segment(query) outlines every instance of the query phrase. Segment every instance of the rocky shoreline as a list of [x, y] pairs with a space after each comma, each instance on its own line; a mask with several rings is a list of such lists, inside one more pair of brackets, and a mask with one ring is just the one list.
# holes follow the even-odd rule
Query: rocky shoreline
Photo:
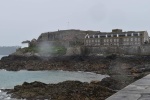
[[[84, 71], [93, 72], [101, 74], [106, 74], [111, 76], [108, 78], [103, 79], [101, 82], [97, 82], [85, 83], [74, 81], [68, 81], [56, 84], [46, 84], [38, 82], [29, 83], [25, 83], [21, 86], [17, 86], [16, 85], [14, 89], [7, 91], [12, 94], [12, 97], [19, 98], [26, 98], [30, 100], [32, 100], [32, 98], [40, 99], [40, 98], [44, 99], [45, 97], [50, 98], [55, 98], [50, 100], [85, 100], [83, 99], [92, 100], [104, 100], [111, 95], [117, 90], [119, 90], [123, 88], [129, 84], [146, 75], [150, 73], [150, 56], [119, 56], [113, 55], [105, 57], [103, 56], [73, 56], [51, 57], [45, 57], [29, 56], [30, 57], [21, 56], [11, 55], [7, 57], [3, 57], [0, 62], [0, 69], [5, 69], [10, 71], [27, 70], [57, 70], [78, 71]], [[52, 94], [47, 93], [45, 89], [47, 89], [53, 91], [55, 91], [50, 93]], [[74, 87], [78, 87], [79, 88], [74, 88]], [[76, 90], [78, 91], [76, 94]], [[36, 91], [39, 90], [39, 92]], [[46, 93], [44, 94], [41, 93]], [[58, 98], [55, 97], [60, 97]], [[76, 98], [79, 97], [78, 99]]]
[[105, 60], [107, 59], [103, 57], [99, 57], [77, 56], [71, 56], [53, 57], [45, 57], [31, 56], [25, 57], [27, 56], [23, 56], [9, 55], [10, 56], [3, 57], [0, 62], [0, 69], [5, 69], [9, 71], [29, 70], [35, 71], [40, 70], [56, 70], [73, 71], [81, 71], [92, 72], [103, 73], [107, 73], [105, 69], [107, 69], [109, 60]]
[[77, 81], [67, 81], [56, 84], [47, 84], [39, 82], [35, 82], [29, 83], [25, 82], [20, 86], [15, 86], [13, 90], [7, 90], [10, 95], [12, 92], [12, 98], [22, 99], [33, 100], [38, 100], [36, 99], [42, 100], [46, 99], [51, 100], [104, 100], [108, 97], [115, 93], [113, 90], [101, 85], [101, 83], [97, 81], [95, 82], [88, 83], [84, 82], [84, 83]]

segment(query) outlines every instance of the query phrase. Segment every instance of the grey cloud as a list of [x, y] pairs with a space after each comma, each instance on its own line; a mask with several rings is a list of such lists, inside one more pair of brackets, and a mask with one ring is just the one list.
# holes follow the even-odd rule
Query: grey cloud
[[[66, 29], [71, 28], [85, 30], [94, 30], [107, 31], [111, 31], [112, 28], [122, 28], [127, 31], [130, 30], [148, 30], [148, 32], [150, 32], [149, 28], [150, 24], [150, 5], [149, 7], [150, 1], [148, 0], [0, 0], [0, 37], [3, 39], [0, 39], [0, 45], [20, 45], [20, 43], [24, 40], [35, 38], [36, 38], [41, 34], [39, 33], [50, 31], [55, 31], [59, 29]], [[69, 25], [68, 27], [68, 23], [69, 21]]]

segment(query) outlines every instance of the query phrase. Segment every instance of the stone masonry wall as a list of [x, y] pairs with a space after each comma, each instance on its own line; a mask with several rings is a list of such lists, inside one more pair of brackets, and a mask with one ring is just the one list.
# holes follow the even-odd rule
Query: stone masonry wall
[[85, 50], [88, 51], [88, 54], [96, 54], [94, 55], [101, 54], [118, 54], [123, 55], [121, 54], [128, 55], [150, 55], [150, 45], [144, 45], [140, 46], [108, 46], [94, 47], [85, 47]]

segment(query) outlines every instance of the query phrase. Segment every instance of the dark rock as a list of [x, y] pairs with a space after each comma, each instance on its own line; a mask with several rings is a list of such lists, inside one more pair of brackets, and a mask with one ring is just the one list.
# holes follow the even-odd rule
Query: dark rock
[[9, 70], [16, 71], [24, 69], [29, 70], [57, 70], [78, 71], [85, 71], [111, 75], [109, 76], [111, 77], [103, 79], [101, 82], [98, 82], [94, 81], [89, 84], [90, 83], [85, 83], [74, 81], [68, 81], [57, 84], [45, 84], [36, 82], [30, 83], [25, 83], [21, 86], [17, 86], [9, 93], [13, 92], [13, 97], [21, 98], [36, 99], [40, 99], [51, 98], [51, 100], [70, 100], [70, 98], [73, 100], [82, 100], [86, 99], [103, 100], [109, 95], [109, 96], [114, 93], [112, 90], [119, 90], [138, 79], [150, 73], [150, 56], [132, 56], [124, 57], [120, 56], [112, 55], [106, 57], [100, 56], [72, 56], [50, 57], [43, 57], [31, 56], [25, 57], [27, 56], [20, 56], [12, 55], [7, 57], [3, 57], [0, 61], [0, 69], [4, 69]]
[[107, 77], [103, 79], [102, 79], [100, 83], [102, 85], [114, 90], [120, 90], [120, 87], [121, 83], [117, 80], [111, 77]]
[[46, 84], [39, 82], [26, 83], [28, 82], [23, 83], [23, 85], [15, 86], [15, 88], [9, 91], [12, 91], [8, 93], [12, 93], [12, 97], [14, 98], [18, 98], [18, 99], [22, 98], [26, 98], [28, 100], [39, 99], [43, 100], [43, 99], [60, 100], [87, 100], [85, 99], [94, 100], [104, 100], [111, 95], [115, 93], [116, 92], [112, 90], [97, 83], [84, 83], [77, 81], [67, 81], [56, 84]]

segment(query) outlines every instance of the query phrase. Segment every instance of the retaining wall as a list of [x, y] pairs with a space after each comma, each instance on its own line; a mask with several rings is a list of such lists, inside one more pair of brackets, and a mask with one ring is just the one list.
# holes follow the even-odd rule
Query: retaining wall
[[88, 52], [88, 54], [117, 54], [132, 55], [150, 55], [150, 45], [143, 45], [141, 46], [103, 46], [95, 47], [97, 46], [93, 47], [92, 46], [90, 47], [85, 47], [86, 52]]

